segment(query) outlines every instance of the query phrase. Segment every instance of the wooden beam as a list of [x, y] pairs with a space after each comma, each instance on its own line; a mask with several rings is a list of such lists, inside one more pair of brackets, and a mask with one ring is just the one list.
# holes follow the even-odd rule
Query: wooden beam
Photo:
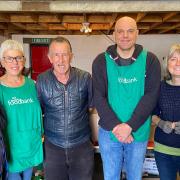
[[169, 13], [164, 16], [163, 21], [164, 22], [165, 22], [173, 17], [179, 13], [175, 12], [171, 12], [173, 13]]
[[2, 23], [4, 24], [0, 23], [0, 29], [3, 30], [7, 29], [8, 28], [7, 24]]
[[55, 30], [65, 30], [65, 29], [64, 25], [60, 24], [50, 24], [49, 23], [48, 28], [50, 31]]
[[38, 24], [26, 24], [26, 29], [31, 30], [47, 30], [48, 28], [48, 26], [44, 27]]
[[150, 14], [146, 15], [143, 19], [142, 17], [141, 22], [155, 23], [161, 23], [162, 21], [162, 16], [157, 14], [158, 15], [154, 14]]
[[160, 25], [164, 22], [165, 22], [169, 19], [177, 14], [178, 13], [169, 13], [167, 14], [163, 17], [161, 22], [157, 22], [151, 25], [149, 29], [142, 31], [143, 34], [146, 33], [156, 27]]
[[71, 23], [80, 23], [84, 22], [84, 18], [83, 15], [79, 15], [73, 14], [75, 15], [63, 15], [62, 20], [62, 22]]
[[112, 15], [89, 15], [88, 20], [88, 22], [93, 23], [111, 23], [112, 19]]
[[148, 13], [137, 13], [136, 22], [140, 22], [146, 15]]
[[107, 34], [110, 34], [111, 30], [115, 23], [118, 16], [118, 14], [117, 13], [113, 13], [111, 19], [111, 21], [109, 25], [109, 30], [108, 28]]
[[10, 23], [13, 25], [23, 30], [27, 30], [25, 31], [29, 32], [33, 34], [36, 34], [37, 32], [29, 29], [26, 27], [27, 26], [21, 23]]
[[89, 27], [93, 30], [108, 30], [110, 27], [110, 25], [108, 24], [93, 24]]
[[0, 17], [0, 22], [9, 22], [10, 20], [9, 14], [2, 14], [1, 12]]
[[53, 23], [61, 23], [62, 21], [62, 16], [58, 14], [54, 15], [48, 14], [50, 15], [39, 15], [38, 20], [39, 23], [50, 23], [48, 22]]
[[165, 33], [169, 31], [173, 30], [180, 27], [180, 23], [177, 24], [172, 26], [166, 29], [159, 31], [159, 34]]
[[26, 23], [37, 23], [38, 21], [38, 16], [36, 15], [24, 15], [18, 14], [20, 15], [16, 14], [18, 15], [10, 15], [10, 22], [11, 22], [15, 23], [13, 22]]

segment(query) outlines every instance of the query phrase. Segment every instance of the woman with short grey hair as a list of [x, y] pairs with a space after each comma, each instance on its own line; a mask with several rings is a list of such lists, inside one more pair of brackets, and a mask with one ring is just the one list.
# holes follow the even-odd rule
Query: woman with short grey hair
[[25, 63], [24, 53], [22, 44], [14, 40], [5, 40], [1, 45], [0, 58], [2, 66], [5, 68], [5, 73], [0, 79], [0, 103], [3, 107], [5, 111], [7, 118], [7, 126], [5, 130], [5, 142], [7, 147], [8, 159], [8, 180], [30, 180], [32, 175], [33, 166], [39, 165], [43, 160], [43, 153], [41, 135], [42, 137], [42, 117], [41, 108], [37, 98], [36, 90], [35, 86], [34, 81], [24, 76], [22, 73]]

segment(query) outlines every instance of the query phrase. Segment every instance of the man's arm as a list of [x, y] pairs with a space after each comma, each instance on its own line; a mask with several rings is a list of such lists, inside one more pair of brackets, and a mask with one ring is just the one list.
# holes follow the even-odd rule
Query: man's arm
[[148, 53], [147, 58], [146, 72], [145, 83], [145, 90], [144, 94], [137, 105], [133, 113], [131, 118], [127, 123], [132, 129], [132, 131], [136, 131], [147, 119], [151, 114], [156, 104], [158, 97], [159, 93], [161, 76], [161, 72], [160, 63], [158, 59], [154, 54], [150, 53]]
[[36, 84], [36, 87], [38, 99], [42, 108], [43, 105], [42, 100], [42, 98], [41, 85], [42, 81], [41, 83], [42, 79], [41, 81], [40, 76], [38, 76], [37, 80], [35, 86]]
[[98, 112], [98, 114], [100, 117], [100, 123], [99, 121], [100, 126], [107, 130], [111, 130], [118, 124], [120, 124], [120, 122], [115, 114], [112, 110], [108, 103], [107, 84], [107, 80], [106, 67], [104, 53], [96, 57], [96, 58], [93, 63], [92, 68], [93, 89], [94, 96], [93, 99], [94, 104]]

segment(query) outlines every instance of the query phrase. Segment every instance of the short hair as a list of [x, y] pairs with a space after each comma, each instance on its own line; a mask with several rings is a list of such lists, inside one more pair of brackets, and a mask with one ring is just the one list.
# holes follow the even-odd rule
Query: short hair
[[24, 52], [23, 47], [21, 43], [15, 40], [7, 39], [9, 40], [5, 40], [1, 45], [0, 50], [0, 59], [4, 58], [3, 57], [4, 52], [8, 50], [17, 50], [23, 53], [24, 55]]
[[168, 70], [167, 66], [168, 64], [168, 60], [176, 53], [180, 54], [180, 44], [173, 44], [170, 48], [168, 55], [165, 60], [165, 62], [164, 66], [165, 70], [166, 70], [164, 79], [167, 80], [171, 79], [171, 75]]
[[172, 45], [169, 51], [168, 58], [169, 59], [175, 54], [173, 53], [177, 53], [180, 54], [180, 44], [176, 44]]
[[70, 48], [71, 53], [72, 51], [72, 47], [70, 41], [66, 38], [61, 36], [57, 36], [59, 37], [54, 38], [50, 41], [49, 46], [48, 54], [49, 54], [50, 46], [53, 45], [51, 44], [55, 42], [58, 43], [64, 43], [64, 42], [68, 44]]

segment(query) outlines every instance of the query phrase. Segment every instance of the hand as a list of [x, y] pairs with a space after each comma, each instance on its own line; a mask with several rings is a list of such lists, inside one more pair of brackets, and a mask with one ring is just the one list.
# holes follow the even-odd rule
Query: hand
[[123, 124], [120, 124], [114, 127], [112, 132], [113, 132], [116, 137], [117, 137], [119, 141], [124, 142], [128, 137], [129, 135], [130, 137], [132, 129], [128, 124], [124, 123], [121, 123]]
[[115, 135], [118, 140], [123, 143], [128, 143], [128, 144], [134, 141], [134, 139], [132, 135], [130, 135], [125, 139], [124, 140], [121, 136], [117, 136]]
[[174, 131], [175, 133], [180, 135], [180, 121], [178, 122], [173, 123], [175, 124], [174, 130], [176, 131]]
[[134, 139], [132, 135], [127, 136], [129, 137], [124, 141], [124, 143], [128, 143], [129, 144], [134, 141]]
[[158, 127], [162, 129], [165, 133], [170, 134], [173, 130], [173, 126], [172, 122], [168, 121], [160, 120], [157, 125]]

